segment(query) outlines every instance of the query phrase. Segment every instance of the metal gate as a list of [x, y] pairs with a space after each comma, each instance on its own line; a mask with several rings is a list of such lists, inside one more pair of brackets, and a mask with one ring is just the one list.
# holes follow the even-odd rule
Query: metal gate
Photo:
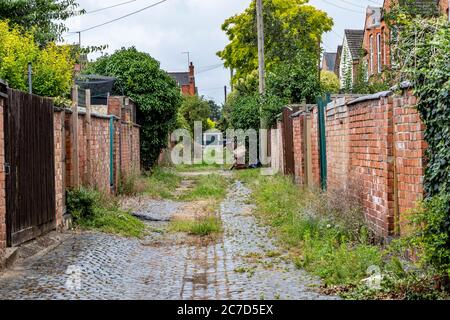
[[7, 244], [12, 247], [32, 239], [46, 232], [55, 228], [55, 180], [54, 145], [53, 105], [51, 100], [8, 88], [8, 98], [4, 111], [5, 152], [6, 172]]

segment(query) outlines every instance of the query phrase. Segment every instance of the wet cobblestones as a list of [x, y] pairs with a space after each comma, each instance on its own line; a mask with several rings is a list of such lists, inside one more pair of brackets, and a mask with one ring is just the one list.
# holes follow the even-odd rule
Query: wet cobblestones
[[[320, 282], [277, 255], [270, 257], [268, 253], [277, 251], [277, 247], [267, 235], [269, 231], [258, 225], [251, 213], [251, 206], [246, 203], [250, 195], [250, 191], [237, 181], [232, 187], [226, 199], [221, 206], [221, 214], [225, 232], [216, 242], [193, 241], [189, 238], [158, 230], [153, 232], [144, 240], [130, 239], [100, 233], [88, 232], [76, 233], [57, 247], [44, 255], [29, 259], [0, 276], [0, 299], [156, 299], [160, 300], [189, 299], [334, 299], [319, 294], [312, 288]], [[166, 219], [170, 218], [170, 213], [177, 207], [176, 203], [149, 202], [143, 205], [141, 213], [151, 217]], [[166, 222], [147, 222], [151, 230], [164, 229]]]

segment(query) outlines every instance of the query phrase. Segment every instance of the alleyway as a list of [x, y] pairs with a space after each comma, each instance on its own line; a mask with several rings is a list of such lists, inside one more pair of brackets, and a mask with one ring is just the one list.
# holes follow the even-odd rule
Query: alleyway
[[224, 234], [214, 241], [166, 232], [167, 225], [173, 213], [182, 203], [166, 200], [146, 200], [141, 203], [139, 214], [146, 217], [150, 233], [145, 239], [139, 240], [92, 232], [75, 232], [59, 246], [45, 254], [28, 260], [16, 265], [0, 277], [0, 299], [253, 299], [333, 299], [317, 293], [318, 281], [293, 265], [285, 259], [264, 227], [258, 225], [251, 212], [249, 201], [250, 191], [237, 180], [231, 185], [226, 198], [221, 204], [220, 213], [224, 229]]

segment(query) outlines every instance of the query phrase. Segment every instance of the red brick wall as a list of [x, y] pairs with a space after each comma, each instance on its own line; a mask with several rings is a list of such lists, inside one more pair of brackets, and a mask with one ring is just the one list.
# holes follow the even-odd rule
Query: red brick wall
[[400, 233], [404, 233], [404, 225], [408, 211], [416, 205], [417, 201], [421, 199], [424, 193], [423, 182], [425, 172], [426, 164], [425, 158], [427, 146], [424, 136], [425, 125], [421, 122], [418, 112], [414, 107], [416, 103], [416, 99], [410, 92], [406, 92], [403, 96], [394, 99], [394, 140], [395, 152], [397, 185], [398, 195], [398, 208], [400, 216]]
[[[78, 121], [78, 144], [79, 166], [79, 178], [80, 184], [85, 185], [91, 184], [94, 187], [104, 192], [110, 193], [110, 117], [106, 116], [91, 115], [91, 130], [90, 155], [87, 154], [86, 118], [85, 114], [79, 114]], [[139, 128], [133, 124], [123, 123], [118, 119], [114, 118], [114, 189], [116, 192], [121, 175], [128, 174], [132, 172], [131, 168], [140, 169]], [[72, 133], [70, 129], [71, 119], [71, 113], [66, 113], [65, 117], [66, 157], [66, 187], [73, 187], [73, 169], [71, 137]], [[88, 172], [87, 160], [89, 156], [91, 167], [91, 172]]]
[[440, 8], [442, 12], [443, 13], [447, 14], [448, 17], [449, 11], [449, 1], [447, 0], [440, 0], [440, 3], [439, 1]]
[[[425, 168], [425, 152], [427, 147], [423, 133], [425, 129], [415, 108], [416, 100], [410, 92], [406, 92], [400, 97], [385, 97], [353, 103], [346, 101], [334, 102], [327, 107], [326, 130], [328, 190], [348, 190], [360, 200], [364, 210], [364, 214], [370, 228], [378, 235], [385, 238], [403, 231], [402, 222], [407, 212], [414, 207], [423, 196], [423, 183]], [[303, 116], [293, 119], [295, 166], [296, 181], [302, 182], [304, 161], [302, 134]], [[318, 142], [317, 108], [314, 108], [312, 114], [312, 147], [313, 173], [315, 184], [320, 185], [320, 164]]]
[[304, 121], [304, 116], [302, 115], [292, 119], [293, 123], [293, 142], [294, 158], [295, 168], [294, 170], [295, 182], [299, 184], [303, 184], [305, 183], [304, 179], [305, 175], [305, 166], [304, 143], [303, 139]]
[[388, 237], [393, 229], [394, 218], [393, 211], [393, 181], [392, 118], [392, 103], [385, 99], [364, 102], [349, 106], [350, 146], [350, 164], [349, 177], [350, 189], [360, 193], [365, 216], [372, 230], [378, 235]]
[[5, 161], [4, 144], [3, 109], [4, 102], [1, 96], [0, 99], [0, 264], [1, 262], [1, 256], [3, 255], [6, 244], [6, 211], [5, 190], [5, 178], [4, 165]]
[[349, 135], [350, 131], [350, 126], [348, 110], [344, 102], [344, 106], [333, 105], [333, 107], [327, 114], [327, 136], [326, 140], [327, 150], [327, 159], [331, 159], [327, 162], [328, 180], [328, 184], [331, 189], [341, 189], [346, 190], [348, 187], [348, 177], [350, 161], [350, 139]]
[[63, 216], [65, 212], [65, 189], [66, 185], [65, 176], [65, 153], [64, 149], [65, 143], [65, 136], [64, 132], [65, 128], [64, 118], [64, 114], [62, 110], [54, 112], [54, 135], [55, 157], [55, 185], [56, 217], [56, 224], [59, 228], [63, 223]]

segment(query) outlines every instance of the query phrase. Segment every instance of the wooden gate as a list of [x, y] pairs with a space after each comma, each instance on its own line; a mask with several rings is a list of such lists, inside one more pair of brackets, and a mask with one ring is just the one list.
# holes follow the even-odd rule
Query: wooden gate
[[53, 105], [51, 100], [21, 92], [13, 89], [8, 89], [8, 99], [4, 112], [5, 150], [6, 174], [7, 242], [9, 246], [15, 246], [32, 239], [46, 232], [55, 228], [55, 180], [54, 145]]
[[298, 111], [298, 107], [293, 108], [289, 107], [284, 107], [282, 114], [283, 131], [284, 165], [284, 169], [286, 175], [294, 175], [295, 171], [295, 166], [293, 138], [293, 122], [291, 116], [295, 111]]

